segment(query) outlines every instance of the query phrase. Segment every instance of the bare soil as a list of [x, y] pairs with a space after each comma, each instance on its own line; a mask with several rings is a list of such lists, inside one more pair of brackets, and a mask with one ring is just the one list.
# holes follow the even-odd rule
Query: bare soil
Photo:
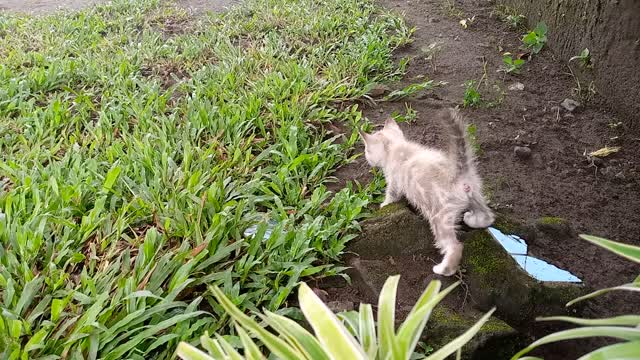
[[[520, 38], [523, 34], [512, 30], [492, 16], [493, 7], [487, 1], [465, 1], [456, 7], [468, 17], [476, 16], [472, 24], [466, 31], [458, 22], [459, 18], [450, 16], [443, 0], [380, 0], [383, 6], [403, 13], [410, 25], [416, 26], [413, 43], [396, 52], [398, 58], [410, 58], [408, 72], [404, 79], [391, 88], [401, 88], [428, 78], [449, 83], [428, 93], [397, 102], [380, 102], [375, 106], [366, 106], [365, 115], [379, 125], [394, 112], [404, 113], [407, 106], [417, 112], [417, 120], [400, 125], [409, 137], [424, 144], [441, 146], [446, 136], [431, 117], [439, 108], [462, 104], [465, 81], [482, 79], [486, 60], [486, 74], [479, 88], [484, 103], [480, 108], [462, 109], [465, 115], [477, 128], [478, 160], [489, 198], [494, 209], [522, 222], [530, 222], [543, 217], [559, 217], [567, 220], [576, 231], [640, 245], [640, 176], [640, 160], [637, 156], [640, 149], [640, 134], [630, 132], [602, 105], [597, 96], [571, 113], [559, 105], [566, 98], [579, 99], [572, 93], [575, 83], [565, 64], [546, 48], [528, 61], [519, 75], [508, 75], [496, 72], [502, 66], [502, 52], [522, 53]], [[640, 273], [640, 267], [576, 238], [573, 242], [530, 243], [532, 251], [537, 255], [578, 275], [588, 284], [597, 287], [608, 286], [632, 280]], [[338, 188], [349, 179], [365, 183], [371, 180], [370, 168], [361, 157], [336, 172]], [[620, 151], [603, 159], [590, 160], [584, 154], [608, 146], [621, 146]], [[434, 61], [428, 61], [421, 49], [435, 42], [441, 43], [442, 49]], [[513, 153], [516, 146], [529, 146], [532, 156], [523, 161]], [[525, 90], [507, 90], [515, 82], [523, 83]]]
[[[637, 155], [640, 150], [640, 134], [619, 123], [630, 124], [628, 119], [618, 118], [598, 95], [588, 100], [577, 97], [575, 80], [569, 72], [565, 59], [558, 58], [546, 47], [526, 63], [520, 74], [511, 76], [500, 71], [503, 52], [524, 53], [520, 40], [525, 30], [513, 30], [496, 18], [493, 1], [397, 0], [378, 0], [383, 7], [402, 13], [409, 24], [416, 27], [413, 43], [397, 51], [397, 59], [410, 58], [407, 75], [391, 88], [396, 89], [428, 79], [448, 82], [432, 91], [396, 102], [378, 101], [376, 105], [366, 105], [365, 116], [379, 125], [394, 112], [404, 113], [408, 107], [417, 112], [417, 120], [400, 125], [409, 137], [424, 144], [442, 146], [446, 135], [431, 117], [439, 108], [462, 105], [466, 81], [475, 79], [483, 99], [481, 107], [462, 110], [465, 115], [477, 128], [478, 160], [488, 196], [494, 209], [518, 221], [532, 223], [543, 217], [557, 217], [567, 220], [576, 232], [596, 235], [636, 245], [640, 245], [640, 161]], [[639, 266], [591, 245], [575, 236], [563, 239], [546, 236], [538, 239], [528, 239], [531, 253], [580, 277], [588, 287], [601, 288], [633, 281], [640, 272]], [[616, 293], [590, 303], [585, 316], [598, 317], [637, 311], [640, 302], [629, 294]], [[367, 183], [372, 179], [369, 167], [363, 157], [338, 170], [336, 188], [351, 180]], [[552, 347], [544, 356], [548, 359], [573, 358], [595, 344], [574, 343]], [[621, 146], [620, 152], [601, 159], [590, 159], [585, 155], [605, 146]], [[582, 105], [571, 113], [559, 105], [566, 98], [578, 100]], [[531, 157], [523, 160], [513, 153], [516, 146], [530, 147]], [[429, 61], [425, 50], [435, 42], [442, 49]], [[474, 19], [466, 30], [459, 22], [464, 17]], [[524, 85], [524, 90], [508, 90], [516, 82]]]

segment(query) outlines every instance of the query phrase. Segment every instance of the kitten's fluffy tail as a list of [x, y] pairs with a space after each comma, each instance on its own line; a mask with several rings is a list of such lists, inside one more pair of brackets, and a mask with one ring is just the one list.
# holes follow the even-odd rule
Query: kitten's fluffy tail
[[456, 177], [463, 175], [474, 169], [475, 157], [469, 140], [467, 134], [467, 123], [457, 109], [450, 108], [446, 113], [447, 118], [446, 123], [449, 129], [450, 134], [449, 147], [449, 153], [455, 162], [456, 164]]

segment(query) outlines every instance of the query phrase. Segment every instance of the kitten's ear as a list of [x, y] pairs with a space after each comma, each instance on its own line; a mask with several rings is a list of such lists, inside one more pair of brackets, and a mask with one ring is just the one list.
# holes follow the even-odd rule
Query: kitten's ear
[[395, 129], [401, 130], [400, 129], [400, 128], [396, 121], [392, 118], [390, 118], [385, 121], [384, 128]]

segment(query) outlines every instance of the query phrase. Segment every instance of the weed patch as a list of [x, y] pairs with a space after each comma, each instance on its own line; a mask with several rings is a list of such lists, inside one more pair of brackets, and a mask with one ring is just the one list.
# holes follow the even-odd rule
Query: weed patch
[[533, 54], [538, 54], [547, 42], [547, 33], [548, 29], [546, 23], [542, 22], [539, 22], [534, 30], [529, 32], [523, 36], [522, 41], [525, 47], [531, 50]]
[[[238, 308], [256, 310], [264, 308], [286, 314], [287, 299], [301, 279], [335, 274], [342, 269], [330, 265], [353, 235], [373, 190], [349, 187], [333, 195], [324, 186], [335, 168], [346, 162], [363, 120], [357, 106], [337, 110], [331, 105], [361, 98], [371, 84], [397, 78], [402, 72], [393, 64], [391, 51], [408, 40], [409, 30], [399, 17], [384, 13], [370, 1], [252, 0], [225, 14], [194, 18], [154, 0], [119, 1], [71, 15], [28, 17], [0, 14], [0, 188], [0, 333], [0, 358], [169, 359], [179, 341], [193, 341], [205, 330], [231, 333], [227, 316], [205, 288], [216, 284]], [[333, 122], [347, 124], [351, 132], [339, 144], [324, 127]], [[256, 235], [244, 237], [244, 229], [258, 224]], [[265, 237], [267, 221], [275, 221], [277, 227]]]

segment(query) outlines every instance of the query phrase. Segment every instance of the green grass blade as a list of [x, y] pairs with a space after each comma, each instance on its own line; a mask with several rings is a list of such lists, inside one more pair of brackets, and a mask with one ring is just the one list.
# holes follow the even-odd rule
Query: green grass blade
[[257, 360], [266, 359], [262, 353], [258, 347], [253, 340], [252, 340], [244, 329], [236, 324], [236, 330], [242, 342], [245, 356], [249, 360]]
[[216, 333], [216, 338], [218, 342], [224, 350], [227, 355], [227, 358], [231, 360], [243, 360], [243, 358], [237, 350], [227, 341], [221, 336], [217, 334]]
[[324, 304], [306, 284], [302, 283], [299, 288], [299, 297], [300, 307], [308, 321], [314, 330], [318, 340], [333, 359], [338, 360], [351, 360], [366, 359], [366, 356], [357, 342], [331, 310]]
[[640, 283], [631, 283], [622, 285], [609, 288], [601, 289], [588, 294], [577, 298], [572, 300], [566, 304], [567, 307], [571, 306], [578, 302], [598, 296], [604, 294], [608, 292], [621, 290], [624, 291], [633, 291], [637, 292], [640, 291]]
[[217, 286], [214, 286], [209, 288], [220, 304], [231, 317], [241, 326], [255, 335], [277, 356], [283, 359], [292, 360], [300, 359], [300, 353], [280, 339], [261, 327], [258, 323], [244, 314], [231, 302]]
[[640, 341], [632, 341], [603, 347], [581, 357], [577, 360], [627, 360], [640, 359]]
[[329, 356], [315, 337], [296, 322], [283, 316], [267, 311], [263, 319], [291, 344], [293, 345], [301, 351], [305, 353], [306, 358], [316, 360], [329, 360]]
[[178, 357], [179, 357], [183, 360], [217, 360], [214, 358], [209, 356], [205, 353], [193, 346], [185, 342], [180, 342], [177, 348], [176, 352]]
[[22, 315], [24, 311], [28, 308], [36, 296], [39, 294], [43, 279], [42, 277], [35, 277], [30, 281], [25, 284], [19, 299], [16, 305], [14, 310], [17, 315]]
[[600, 327], [585, 327], [557, 332], [546, 336], [536, 341], [512, 357], [512, 360], [516, 360], [521, 358], [521, 356], [529, 352], [539, 346], [550, 343], [567, 340], [594, 337], [608, 337], [631, 341], [635, 341], [640, 340], [640, 329], [608, 326], [602, 326]]
[[604, 248], [612, 252], [640, 264], [640, 247], [628, 244], [613, 241], [599, 237], [588, 235], [581, 234], [580, 237], [594, 244]]
[[399, 282], [399, 276], [392, 276], [387, 279], [379, 295], [378, 312], [378, 325], [379, 347], [379, 356], [384, 359], [388, 358], [397, 359], [401, 358], [402, 354], [401, 350], [396, 342], [395, 329], [395, 303], [397, 291], [397, 287]]
[[358, 324], [359, 328], [359, 333], [361, 344], [369, 359], [374, 359], [378, 350], [378, 346], [376, 334], [376, 325], [373, 314], [372, 307], [370, 304], [361, 304], [359, 310], [359, 320]]
[[592, 326], [640, 326], [640, 315], [623, 315], [614, 317], [601, 319], [587, 319], [563, 316], [558, 316], [537, 318], [538, 321], [560, 321], [569, 322], [574, 324]]
[[160, 322], [145, 329], [125, 343], [117, 347], [106, 356], [104, 360], [114, 360], [122, 358], [122, 356], [142, 342], [146, 340], [151, 336], [159, 333], [183, 321], [202, 315], [206, 315], [207, 313], [203, 311], [194, 311], [194, 312], [177, 315], [166, 320]]
[[122, 169], [118, 164], [114, 164], [114, 165], [108, 172], [106, 176], [103, 184], [103, 188], [108, 191], [112, 190], [113, 186], [118, 178]]
[[459, 281], [453, 284], [443, 291], [439, 292], [441, 284], [439, 281], [432, 281], [423, 293], [416, 304], [399, 329], [397, 338], [403, 353], [408, 357], [413, 353], [428, 320], [429, 316], [436, 305], [454, 289], [459, 285]]

